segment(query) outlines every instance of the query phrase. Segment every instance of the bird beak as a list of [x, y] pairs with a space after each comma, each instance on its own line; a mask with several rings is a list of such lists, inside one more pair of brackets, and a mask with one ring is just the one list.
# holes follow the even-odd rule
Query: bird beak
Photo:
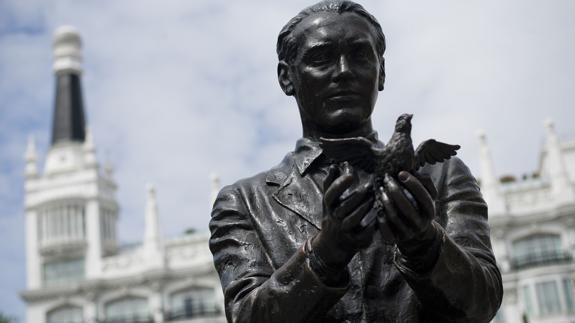
[[407, 116], [409, 121], [410, 119], [410, 122], [413, 116], [413, 114], [408, 114]]

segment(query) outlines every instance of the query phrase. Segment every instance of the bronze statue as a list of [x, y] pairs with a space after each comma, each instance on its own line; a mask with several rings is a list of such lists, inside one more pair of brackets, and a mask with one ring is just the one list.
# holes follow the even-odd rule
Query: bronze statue
[[[278, 80], [284, 93], [296, 99], [302, 121], [303, 135], [292, 152], [276, 167], [221, 189], [212, 211], [210, 247], [225, 295], [226, 315], [229, 322], [273, 323], [286, 322], [487, 322], [495, 315], [502, 298], [501, 278], [491, 248], [486, 206], [475, 179], [461, 160], [455, 157], [443, 162], [403, 169], [397, 174], [386, 174], [377, 182], [373, 169], [361, 167], [352, 157], [336, 160], [327, 154], [326, 141], [360, 137], [362, 142], [368, 141], [378, 149], [385, 149], [372, 127], [371, 116], [379, 91], [383, 90], [385, 75], [384, 63], [385, 39], [378, 21], [362, 7], [350, 1], [324, 1], [305, 9], [285, 25], [278, 37]], [[367, 221], [374, 212], [375, 197], [379, 197], [383, 211], [376, 221]], [[374, 182], [381, 185], [374, 197]]]

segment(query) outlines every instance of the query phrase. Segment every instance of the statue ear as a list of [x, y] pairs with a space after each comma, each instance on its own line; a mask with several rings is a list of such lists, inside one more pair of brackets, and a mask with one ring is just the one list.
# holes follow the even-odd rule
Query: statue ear
[[286, 95], [291, 96], [295, 95], [294, 94], [294, 89], [292, 81], [289, 74], [289, 65], [283, 60], [278, 63], [277, 71], [278, 75], [278, 79], [280, 86]]
[[384, 89], [385, 75], [385, 59], [382, 57], [381, 56], [380, 70], [378, 84], [378, 90], [381, 91]]

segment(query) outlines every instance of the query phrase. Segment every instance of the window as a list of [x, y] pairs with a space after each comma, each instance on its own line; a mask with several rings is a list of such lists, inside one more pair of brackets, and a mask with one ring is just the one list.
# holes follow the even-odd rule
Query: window
[[553, 234], [534, 234], [522, 239], [514, 241], [512, 245], [512, 255], [513, 265], [517, 268], [525, 267], [556, 262], [567, 259], [567, 255], [562, 250], [560, 236]]
[[572, 280], [565, 277], [562, 281], [564, 296], [565, 296], [565, 300], [567, 312], [571, 314], [575, 313], [575, 300], [573, 294], [573, 287]]
[[556, 282], [554, 281], [549, 281], [535, 284], [536, 289], [537, 297], [539, 308], [539, 314], [542, 316], [546, 316], [555, 314], [559, 314], [561, 311], [561, 307], [560, 298]]
[[107, 304], [105, 308], [106, 322], [111, 323], [129, 323], [152, 322], [148, 305], [148, 302], [146, 298], [136, 297], [127, 297], [113, 301]]
[[532, 302], [531, 290], [530, 286], [527, 285], [522, 287], [522, 292], [523, 306], [523, 310], [528, 316], [532, 316], [534, 313], [533, 300]]
[[101, 235], [105, 241], [114, 241], [116, 238], [115, 221], [116, 217], [115, 213], [111, 210], [106, 208], [100, 208], [100, 225]]
[[38, 219], [39, 230], [38, 230], [40, 242], [44, 244], [81, 240], [85, 238], [85, 209], [83, 204], [79, 203], [70, 203], [45, 207], [39, 210]]
[[170, 305], [171, 312], [170, 313], [170, 319], [184, 318], [188, 318], [213, 315], [219, 312], [215, 297], [215, 291], [211, 288], [193, 288], [175, 293], [171, 296]]
[[47, 317], [47, 323], [83, 323], [83, 312], [81, 307], [73, 306], [64, 306], [48, 312]]
[[50, 286], [70, 284], [81, 280], [85, 277], [84, 272], [84, 258], [77, 258], [75, 259], [68, 259], [49, 262], [45, 263], [43, 267], [43, 278], [44, 286]]

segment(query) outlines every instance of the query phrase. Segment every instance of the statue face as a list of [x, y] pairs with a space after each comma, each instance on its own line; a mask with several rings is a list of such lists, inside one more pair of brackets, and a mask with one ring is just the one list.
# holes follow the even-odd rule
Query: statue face
[[293, 62], [287, 68], [289, 81], [294, 93], [290, 93], [283, 87], [287, 94], [294, 95], [298, 103], [304, 127], [314, 127], [321, 132], [334, 133], [350, 132], [369, 121], [377, 98], [378, 91], [383, 88], [382, 62], [376, 51], [376, 40], [372, 25], [362, 17], [354, 13], [335, 13], [323, 12], [306, 17], [293, 31], [299, 48]]

